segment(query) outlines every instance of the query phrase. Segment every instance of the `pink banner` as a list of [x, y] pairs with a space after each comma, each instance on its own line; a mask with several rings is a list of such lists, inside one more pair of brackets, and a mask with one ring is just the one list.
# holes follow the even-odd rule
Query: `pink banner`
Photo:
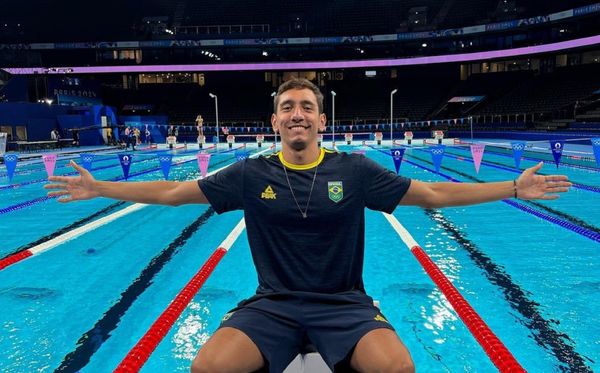
[[45, 167], [48, 176], [53, 176], [54, 171], [57, 158], [57, 154], [43, 154], [42, 157]]
[[201, 173], [202, 178], [206, 177], [208, 169], [209, 162], [211, 157], [211, 154], [203, 153], [198, 153], [197, 156], [198, 165]]
[[477, 174], [479, 173], [480, 165], [482, 160], [485, 147], [485, 145], [483, 144], [473, 144], [470, 146], [476, 172]]

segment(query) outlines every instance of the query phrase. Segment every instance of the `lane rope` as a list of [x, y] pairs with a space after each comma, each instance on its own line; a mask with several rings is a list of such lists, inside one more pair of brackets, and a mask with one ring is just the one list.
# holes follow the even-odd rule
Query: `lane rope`
[[215, 268], [237, 239], [245, 228], [245, 222], [243, 217], [234, 228], [204, 264], [201, 268], [183, 288], [175, 298], [150, 327], [123, 359], [114, 371], [116, 373], [138, 372], [170, 330], [176, 321], [180, 316], [194, 297], [202, 287]]
[[474, 309], [439, 268], [414, 239], [394, 215], [382, 213], [399, 236], [412, 253], [417, 259], [423, 268], [448, 300], [461, 319], [495, 366], [503, 373], [526, 372], [508, 349], [492, 331]]
[[[43, 243], [4, 258], [0, 260], [0, 271], [27, 258], [40, 254], [64, 243], [80, 236], [90, 231], [124, 216], [148, 206], [148, 204], [136, 203], [122, 210], [116, 212], [68, 232]], [[222, 170], [231, 165], [230, 164], [210, 172], [206, 176], [211, 175]], [[271, 148], [267, 148], [250, 156], [255, 157], [260, 155], [263, 153], [271, 150]], [[45, 199], [49, 199], [51, 197], [42, 197]]]

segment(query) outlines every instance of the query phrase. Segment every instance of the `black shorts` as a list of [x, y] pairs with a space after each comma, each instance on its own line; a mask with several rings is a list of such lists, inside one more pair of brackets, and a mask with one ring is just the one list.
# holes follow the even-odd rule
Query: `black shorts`
[[242, 302], [238, 306], [223, 317], [220, 327], [232, 327], [245, 333], [256, 345], [262, 354], [270, 373], [281, 373], [303, 348], [307, 339], [313, 344], [331, 370], [334, 370], [335, 365], [350, 358], [350, 354], [360, 339], [371, 330], [382, 328], [394, 330], [373, 302], [372, 298], [358, 291], [333, 294], [320, 294], [301, 292], [281, 294], [258, 295]]

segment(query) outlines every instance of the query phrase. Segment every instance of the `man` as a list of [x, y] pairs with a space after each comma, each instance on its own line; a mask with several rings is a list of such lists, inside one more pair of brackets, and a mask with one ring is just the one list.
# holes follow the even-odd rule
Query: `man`
[[323, 96], [315, 85], [304, 79], [293, 79], [281, 85], [274, 99], [273, 129], [281, 134], [282, 150], [278, 154], [239, 162], [203, 180], [182, 182], [159, 181], [142, 183], [118, 183], [95, 181], [85, 169], [73, 163], [81, 177], [50, 177], [51, 181], [61, 182], [45, 186], [59, 191], [48, 193], [66, 202], [101, 196], [144, 203], [175, 205], [187, 203], [210, 203], [218, 213], [238, 209], [244, 209], [250, 247], [258, 274], [259, 287], [255, 296], [242, 302], [224, 317], [220, 327], [200, 350], [192, 365], [192, 372], [251, 372], [265, 367], [271, 372], [281, 372], [297, 354], [304, 340], [311, 340], [330, 368], [352, 369], [362, 372], [414, 372], [414, 366], [408, 351], [385, 318], [365, 293], [362, 278], [364, 243], [364, 208], [392, 212], [397, 205], [416, 205], [430, 208], [473, 204], [515, 197], [526, 199], [555, 199], [559, 196], [549, 193], [566, 192], [571, 185], [565, 176], [535, 176], [542, 164], [524, 171], [517, 180], [482, 184], [442, 183], [426, 183], [398, 176], [361, 155], [332, 152], [318, 148], [317, 132], [324, 129]]
[[81, 146], [80, 145], [79, 140], [79, 129], [75, 128], [71, 130], [72, 132], [72, 136], [73, 140], [72, 144], [77, 147]]
[[53, 129], [51, 132], [51, 140], [56, 141], [55, 148], [60, 148], [60, 134], [58, 130], [59, 129]]

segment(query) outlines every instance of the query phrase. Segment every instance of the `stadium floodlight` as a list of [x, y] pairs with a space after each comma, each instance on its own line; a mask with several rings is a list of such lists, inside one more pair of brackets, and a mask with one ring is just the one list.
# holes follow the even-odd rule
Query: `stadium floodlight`
[[391, 145], [389, 146], [393, 146], [393, 95], [399, 90], [395, 89], [391, 91], [390, 96], [390, 135]]
[[[277, 131], [274, 130], [274, 152], [278, 151], [277, 150]], [[278, 92], [274, 91], [271, 94], [271, 98], [272, 96], [273, 100], [277, 93]], [[274, 110], [276, 111], [276, 109], [274, 106]]]
[[335, 91], [331, 91], [332, 99], [332, 147], [335, 148], [335, 99], [336, 95], [337, 95]]
[[213, 94], [214, 93], [209, 93], [209, 96], [215, 100], [215, 106], [216, 126], [216, 146], [218, 150], [219, 140], [219, 129], [218, 110], [218, 99], [217, 95]]

